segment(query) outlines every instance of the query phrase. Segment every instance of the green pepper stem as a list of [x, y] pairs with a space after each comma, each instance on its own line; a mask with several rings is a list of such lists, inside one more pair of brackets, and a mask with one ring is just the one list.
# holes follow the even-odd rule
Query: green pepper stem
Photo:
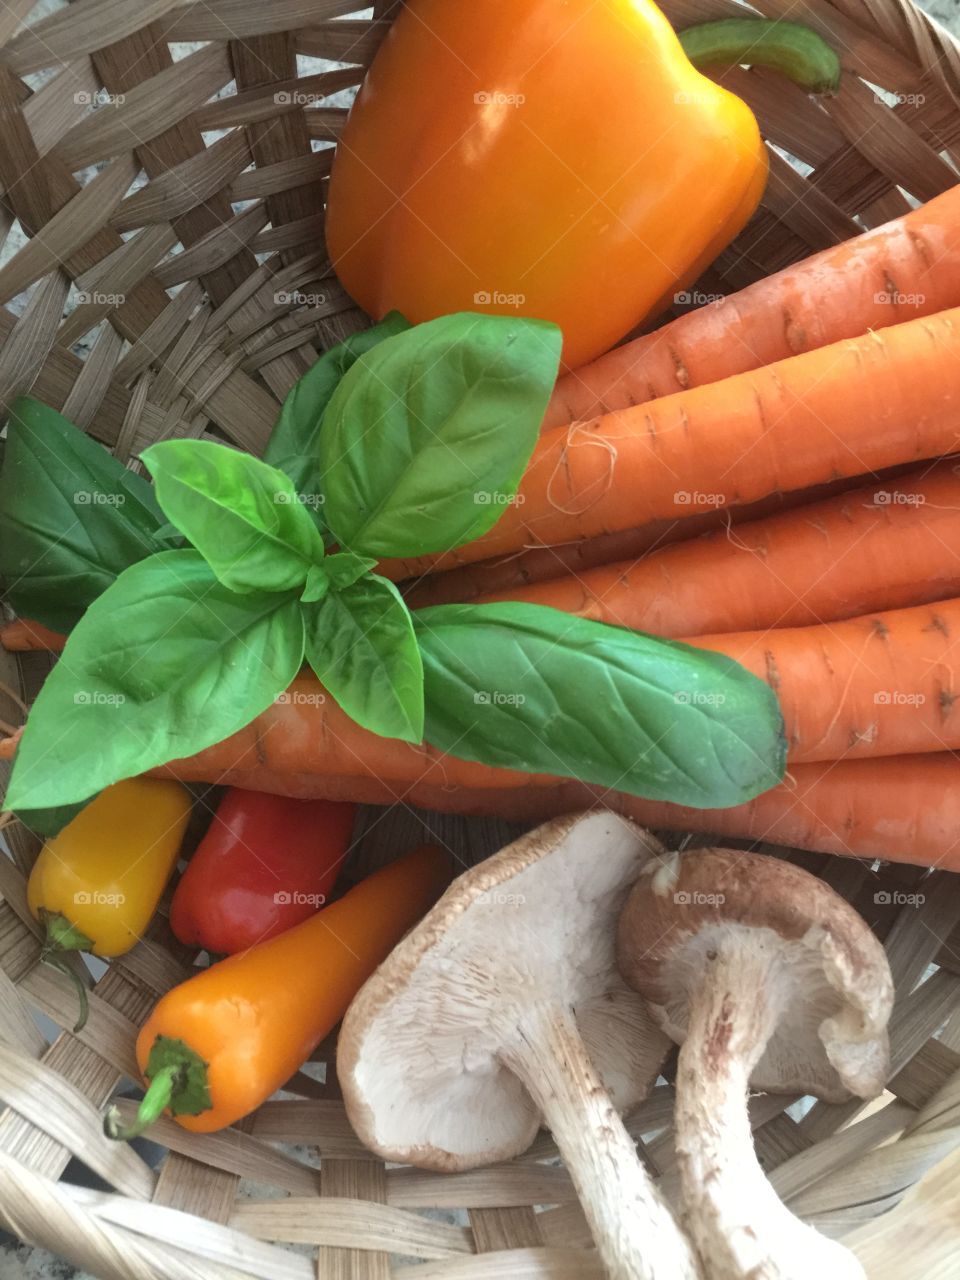
[[680, 42], [689, 60], [698, 70], [743, 65], [768, 68], [783, 74], [809, 93], [822, 94], [836, 92], [840, 85], [841, 65], [836, 52], [819, 34], [804, 25], [787, 21], [746, 18], [732, 18], [695, 25], [679, 32]]
[[65, 958], [65, 953], [71, 951], [93, 951], [94, 942], [60, 913], [41, 908], [37, 915], [46, 932], [40, 955], [40, 960], [68, 977], [76, 988], [79, 1000], [79, 1018], [73, 1029], [74, 1033], [81, 1031], [87, 1022], [89, 1007], [86, 988], [82, 980]]
[[175, 1093], [181, 1084], [185, 1068], [171, 1065], [162, 1069], [152, 1078], [138, 1109], [136, 1118], [130, 1125], [124, 1126], [117, 1106], [110, 1107], [104, 1117], [104, 1132], [108, 1138], [119, 1141], [126, 1141], [139, 1136], [157, 1121], [170, 1104]]
[[79, 1014], [78, 1019], [73, 1028], [75, 1034], [83, 1030], [86, 1024], [89, 1013], [89, 1004], [86, 988], [81, 978], [67, 961], [64, 955], [55, 951], [45, 952], [41, 951], [41, 961], [61, 973], [71, 980], [77, 991], [79, 1006]]
[[136, 1137], [153, 1124], [168, 1107], [173, 1115], [196, 1115], [213, 1107], [209, 1087], [209, 1065], [184, 1040], [160, 1035], [154, 1039], [143, 1074], [149, 1086], [139, 1106], [136, 1118], [130, 1126], [124, 1126], [118, 1109], [111, 1106], [104, 1118], [104, 1132], [109, 1138], [121, 1141]]

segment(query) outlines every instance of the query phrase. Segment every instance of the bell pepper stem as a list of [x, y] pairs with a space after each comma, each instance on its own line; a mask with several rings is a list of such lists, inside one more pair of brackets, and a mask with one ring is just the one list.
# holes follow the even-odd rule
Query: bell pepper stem
[[679, 40], [690, 62], [700, 71], [744, 65], [777, 70], [810, 94], [835, 93], [840, 86], [841, 64], [835, 50], [817, 33], [804, 25], [787, 21], [746, 18], [731, 18], [696, 25], [679, 32]]
[[89, 1011], [89, 1005], [86, 988], [81, 978], [67, 961], [65, 953], [72, 951], [92, 951], [95, 943], [60, 913], [41, 909], [37, 915], [46, 932], [40, 955], [40, 960], [69, 978], [77, 990], [79, 1002], [79, 1018], [73, 1029], [74, 1033], [81, 1031], [86, 1024]]
[[185, 1070], [183, 1066], [170, 1065], [160, 1071], [153, 1077], [139, 1106], [135, 1120], [129, 1125], [124, 1126], [117, 1106], [110, 1107], [104, 1116], [104, 1131], [107, 1137], [119, 1141], [127, 1141], [140, 1135], [157, 1121], [170, 1104], [182, 1080]]

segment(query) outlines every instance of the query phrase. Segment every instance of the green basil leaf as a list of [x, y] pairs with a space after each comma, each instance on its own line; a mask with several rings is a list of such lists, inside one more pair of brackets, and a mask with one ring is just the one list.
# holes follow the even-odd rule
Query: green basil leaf
[[304, 498], [315, 497], [314, 513], [318, 515], [317, 507], [322, 505], [322, 496], [319, 492], [320, 473], [318, 443], [324, 411], [339, 382], [360, 356], [384, 340], [410, 328], [408, 322], [397, 312], [391, 312], [378, 324], [355, 334], [325, 353], [292, 388], [284, 401], [264, 455], [264, 461], [285, 471]]
[[545, 321], [468, 313], [437, 318], [381, 343], [357, 361], [340, 382], [325, 413], [319, 448], [325, 497], [325, 520], [339, 542], [352, 550], [378, 556], [417, 555], [446, 550], [476, 538], [492, 526], [513, 497], [534, 446], [559, 365], [561, 330]]
[[785, 727], [772, 689], [726, 656], [525, 603], [441, 606], [420, 610], [413, 615], [424, 664], [427, 742], [465, 759], [519, 770], [557, 774], [651, 798], [696, 807], [725, 807], [744, 802], [781, 781], [785, 766]]
[[374, 559], [356, 555], [350, 552], [339, 552], [327, 556], [322, 563], [312, 567], [308, 575], [305, 587], [300, 597], [303, 602], [310, 603], [323, 599], [330, 590], [342, 590], [352, 585], [376, 566], [378, 562]]
[[332, 591], [320, 601], [301, 605], [306, 631], [306, 659], [327, 690], [348, 715], [360, 725], [380, 735], [420, 743], [423, 735], [423, 669], [410, 614], [394, 584], [383, 578], [369, 574], [342, 591]]
[[15, 760], [5, 803], [16, 811], [72, 804], [117, 781], [211, 746], [248, 724], [284, 691], [302, 664], [304, 637], [298, 602], [292, 594], [239, 595], [222, 586], [199, 553], [190, 549], [162, 552], [126, 570], [86, 611], [33, 705]]
[[314, 603], [323, 599], [329, 592], [331, 588], [331, 583], [324, 564], [320, 563], [312, 566], [308, 572], [305, 584], [300, 596], [301, 601], [305, 603]]
[[107, 450], [56, 411], [29, 397], [20, 397], [12, 407], [0, 486], [0, 573], [9, 600], [17, 612], [59, 631], [70, 631], [88, 607], [126, 568], [161, 548], [155, 534], [163, 522], [148, 481], [125, 468]]
[[282, 472], [245, 453], [217, 443], [193, 440], [171, 440], [151, 446], [141, 455], [154, 476], [158, 502], [169, 520], [183, 533], [208, 562], [220, 582], [239, 593], [286, 591], [303, 585], [311, 565], [325, 554], [321, 535], [300, 502], [291, 480]]

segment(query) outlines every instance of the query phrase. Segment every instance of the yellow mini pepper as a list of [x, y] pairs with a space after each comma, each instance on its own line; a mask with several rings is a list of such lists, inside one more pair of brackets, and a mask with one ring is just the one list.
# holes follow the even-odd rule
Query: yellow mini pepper
[[81, 1002], [80, 1029], [86, 1018], [86, 990], [64, 959], [64, 951], [79, 950], [103, 957], [116, 957], [128, 951], [143, 936], [176, 863], [190, 811], [190, 795], [180, 783], [171, 780], [134, 778], [109, 786], [41, 848], [27, 884], [28, 909], [47, 931], [40, 957], [76, 981]]
[[813, 32], [791, 23], [733, 19], [692, 28], [678, 37], [652, 0], [407, 0], [370, 68], [338, 146], [330, 184], [325, 236], [337, 271], [348, 292], [376, 319], [395, 308], [413, 322], [469, 310], [524, 314], [554, 321], [564, 331], [564, 363], [573, 368], [602, 353], [694, 279], [743, 227], [760, 201], [767, 174], [766, 152], [748, 105], [695, 69], [748, 63], [778, 68], [810, 91], [827, 91], [840, 82], [837, 57]]

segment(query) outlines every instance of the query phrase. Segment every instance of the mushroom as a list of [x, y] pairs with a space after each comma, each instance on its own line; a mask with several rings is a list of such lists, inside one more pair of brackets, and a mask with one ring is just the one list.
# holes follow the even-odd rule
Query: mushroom
[[338, 1048], [338, 1072], [348, 1115], [361, 1141], [385, 1159], [452, 1173], [508, 1160], [530, 1146], [543, 1119], [552, 1131], [580, 1199], [603, 1262], [616, 1280], [691, 1280], [699, 1274], [689, 1245], [641, 1163], [618, 1110], [640, 1102], [659, 1073], [670, 1044], [616, 972], [616, 923], [630, 887], [646, 860], [663, 849], [650, 835], [612, 813], [598, 812], [551, 821], [460, 877], [359, 992], [344, 1021]]
[[618, 958], [622, 976], [647, 999], [657, 1024], [681, 1046], [676, 1081], [675, 1133], [686, 1228], [694, 1242], [707, 1280], [808, 1280], [819, 1275], [834, 1280], [863, 1280], [864, 1271], [852, 1253], [794, 1216], [778, 1198], [756, 1158], [748, 1114], [748, 1090], [815, 1095], [832, 1102], [880, 1094], [889, 1070], [887, 1027], [894, 987], [883, 948], [862, 918], [824, 882], [786, 861], [727, 849], [705, 849], [648, 861], [630, 894], [618, 925]]

